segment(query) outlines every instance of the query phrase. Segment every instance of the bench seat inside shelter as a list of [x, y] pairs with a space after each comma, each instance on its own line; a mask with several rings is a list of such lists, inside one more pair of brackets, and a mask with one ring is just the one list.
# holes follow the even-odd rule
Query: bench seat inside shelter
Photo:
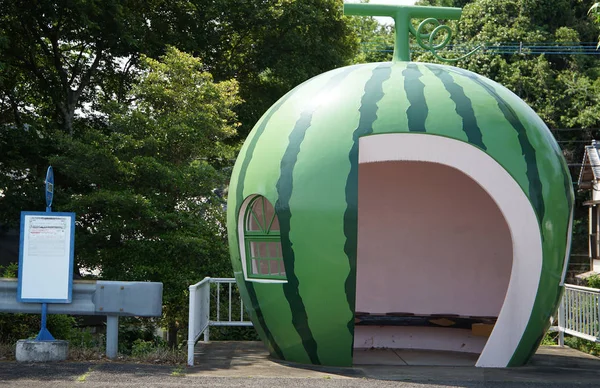
[[355, 317], [355, 325], [360, 326], [411, 326], [434, 327], [438, 327], [462, 329], [472, 329], [473, 325], [494, 325], [498, 317], [461, 316], [456, 314], [439, 314], [417, 315], [412, 313], [396, 312], [389, 312], [384, 314], [380, 314], [364, 312], [356, 312]]

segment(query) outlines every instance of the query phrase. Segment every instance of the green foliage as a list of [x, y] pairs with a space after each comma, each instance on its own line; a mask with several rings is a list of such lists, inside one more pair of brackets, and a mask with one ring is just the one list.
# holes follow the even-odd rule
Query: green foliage
[[18, 264], [16, 263], [11, 263], [4, 267], [5, 266], [0, 266], [0, 277], [11, 278], [17, 278], [18, 274]]
[[66, 338], [69, 342], [70, 346], [76, 347], [82, 349], [102, 349], [102, 352], [104, 352], [105, 344], [105, 334], [97, 334], [93, 333], [89, 328], [83, 328], [75, 327], [70, 330], [69, 336]]
[[186, 287], [207, 275], [230, 275], [223, 226], [223, 200], [215, 190], [225, 185], [225, 175], [210, 164], [210, 159], [228, 157], [230, 151], [221, 141], [235, 133], [235, 116], [232, 109], [239, 101], [236, 82], [232, 80], [215, 83], [198, 59], [170, 47], [159, 60], [142, 58], [143, 74], [129, 94], [136, 102], [134, 106], [120, 106], [109, 102], [108, 125], [100, 130], [90, 128], [72, 137], [57, 137], [61, 155], [50, 158], [56, 172], [60, 171], [63, 183], [72, 194], [61, 203], [62, 207], [77, 212], [79, 227], [76, 233], [77, 263], [88, 268], [101, 268], [103, 278], [115, 280], [145, 280], [163, 282], [165, 326], [186, 319]]
[[557, 332], [552, 332], [548, 331], [543, 338], [541, 342], [541, 345], [546, 346], [553, 346], [558, 344], [558, 337], [559, 333]]
[[[600, 24], [600, 3], [598, 2], [597, 2], [592, 5], [588, 11], [588, 14], [592, 16], [593, 19], [596, 24]], [[600, 47], [600, 37], [598, 37], [598, 41], [599, 41], [598, 47]]]
[[592, 275], [594, 276], [590, 276], [587, 280], [587, 286], [591, 288], [593, 288], [600, 289], [600, 275]]
[[36, 336], [40, 329], [41, 320], [39, 315], [27, 314], [20, 314], [0, 313], [0, 342], [5, 343], [15, 343], [17, 340], [22, 339], [32, 338]]
[[[283, 95], [302, 82], [321, 73], [350, 63], [358, 49], [358, 43], [352, 33], [351, 18], [343, 16], [343, 0], [267, 0], [259, 2], [241, 2], [237, 0], [223, 0], [216, 2], [211, 2], [214, 14], [218, 14], [218, 36], [214, 36], [206, 27], [206, 23], [198, 22], [194, 42], [199, 53], [217, 80], [235, 78], [240, 82], [240, 96], [245, 102], [236, 109], [241, 124], [237, 139], [244, 139], [263, 113]], [[206, 19], [205, 15], [196, 15], [202, 19]]]
[[[483, 52], [459, 63], [460, 66], [487, 76], [509, 88], [531, 105], [550, 127], [566, 128], [571, 127], [599, 127], [600, 105], [598, 100], [600, 93], [595, 61], [585, 56], [537, 55], [492, 55]], [[492, 45], [496, 43], [518, 42], [544, 44], [565, 44], [591, 40], [597, 33], [597, 28], [586, 18], [583, 4], [572, 5], [569, 0], [555, 0], [551, 4], [526, 0], [476, 0], [466, 5], [463, 11], [457, 42]]]
[[186, 0], [173, 2], [105, 1], [56, 1], [27, 3], [11, 0], [0, 2], [0, 228], [17, 227], [21, 210], [44, 209], [41, 191], [47, 165], [53, 164], [56, 176], [54, 209], [77, 212], [76, 261], [79, 268], [101, 270], [100, 277], [117, 280], [148, 280], [164, 282], [164, 323], [172, 332], [186, 325], [186, 288], [206, 275], [231, 276], [224, 232], [224, 210], [227, 176], [240, 141], [269, 106], [294, 86], [315, 75], [350, 62], [358, 47], [347, 18], [342, 15], [342, 0], [240, 2], [232, 0], [213, 2]]
[[131, 355], [135, 357], [141, 357], [151, 352], [155, 349], [155, 344], [151, 341], [145, 341], [141, 339], [137, 339], [133, 342], [131, 350]]
[[589, 354], [596, 356], [600, 356], [600, 344], [595, 342], [582, 339], [577, 337], [565, 336], [565, 344], [571, 348], [576, 349]]
[[372, 17], [354, 16], [349, 18], [353, 31], [359, 42], [360, 48], [358, 53], [353, 59], [353, 63], [362, 63], [390, 61], [392, 57], [394, 46], [394, 26], [390, 24], [386, 25], [379, 24], [377, 20]]
[[52, 335], [57, 339], [69, 340], [74, 330], [76, 323], [75, 317], [61, 314], [50, 314], [47, 318], [47, 326]]
[[254, 327], [230, 327], [226, 326], [220, 327], [216, 326], [210, 328], [210, 340], [213, 341], [260, 341], [260, 338]]
[[[22, 314], [0, 313], [0, 343], [14, 343], [20, 339], [35, 338], [39, 332], [41, 325], [41, 314]], [[51, 334], [57, 339], [69, 340], [73, 332], [73, 329], [76, 322], [74, 317], [65, 315], [61, 315], [49, 314], [47, 321], [47, 327]]]
[[[121, 317], [119, 320], [119, 353], [129, 355], [136, 355], [132, 353], [137, 349], [138, 352], [146, 346], [151, 348], [164, 347], [165, 345], [164, 341], [155, 334], [158, 327], [158, 323], [155, 319], [149, 318], [125, 317]], [[143, 345], [147, 343], [148, 345]]]

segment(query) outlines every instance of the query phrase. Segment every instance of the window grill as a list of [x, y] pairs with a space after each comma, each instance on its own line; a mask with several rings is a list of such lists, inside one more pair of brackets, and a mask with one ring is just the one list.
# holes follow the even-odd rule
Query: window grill
[[244, 217], [244, 234], [246, 263], [247, 273], [249, 278], [286, 280], [286, 276], [282, 253], [279, 225], [278, 219], [273, 206], [264, 196], [255, 196], [250, 201], [247, 207]]

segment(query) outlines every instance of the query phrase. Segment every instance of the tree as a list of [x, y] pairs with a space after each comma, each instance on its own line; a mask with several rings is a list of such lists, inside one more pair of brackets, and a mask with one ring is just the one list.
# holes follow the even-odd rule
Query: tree
[[[284, 94], [299, 84], [312, 77], [335, 68], [350, 64], [358, 49], [358, 44], [351, 25], [353, 18], [343, 17], [343, 0], [272, 0], [254, 1], [224, 0], [214, 3], [215, 11], [214, 23], [219, 23], [213, 32], [205, 32], [205, 23], [199, 24], [193, 35], [193, 46], [190, 50], [205, 60], [216, 80], [235, 78], [240, 82], [240, 95], [244, 101], [236, 111], [240, 120], [239, 139], [244, 139], [263, 113]], [[194, 0], [195, 8], [205, 2]]]
[[9, 77], [2, 77], [2, 87], [13, 107], [15, 122], [22, 122], [23, 109], [27, 108], [27, 102], [17, 98], [11, 93], [26, 88], [30, 98], [35, 98], [35, 110], [41, 115], [46, 116], [68, 134], [73, 135], [75, 114], [82, 101], [90, 101], [95, 92], [94, 86], [101, 84], [103, 79], [117, 71], [120, 57], [138, 54], [144, 36], [152, 31], [145, 23], [145, 11], [151, 11], [153, 6], [144, 6], [136, 1], [115, 1], [83, 0], [73, 1], [60, 0], [51, 2], [43, 1], [30, 1], [25, 4], [19, 1], [3, 1], [0, 5], [0, 33], [3, 43], [0, 59], [7, 74], [20, 76], [21, 84]]
[[[19, 219], [14, 209], [35, 208], [33, 197], [20, 195], [24, 192], [34, 192], [43, 179], [47, 161], [43, 156], [56, 152], [50, 140], [58, 130], [73, 136], [79, 129], [104, 119], [102, 99], [128, 103], [126, 97], [135, 80], [139, 59], [142, 54], [152, 58], [164, 54], [166, 45], [171, 45], [202, 59], [206, 70], [218, 80], [237, 79], [240, 86], [240, 95], [245, 102], [235, 108], [241, 125], [238, 129], [239, 136], [228, 139], [228, 144], [235, 145], [244, 138], [259, 118], [278, 98], [306, 79], [331, 69], [348, 64], [356, 52], [357, 43], [351, 31], [348, 19], [342, 16], [342, 0], [279, 1], [269, 0], [208, 2], [199, 0], [158, 1], [118, 0], [81, 0], [29, 1], [5, 0], [0, 3], [0, 123], [5, 129], [0, 138], [0, 181], [6, 206], [0, 210], [0, 225], [15, 225]], [[23, 134], [25, 128], [35, 130]]]
[[[78, 0], [30, 1], [5, 0], [0, 3], [0, 228], [17, 227], [21, 209], [43, 209], [42, 185], [47, 165], [54, 164], [57, 182], [54, 209], [77, 212], [76, 263], [82, 267], [101, 269], [104, 278], [161, 281], [165, 284], [165, 321], [173, 332], [185, 310], [183, 306], [186, 287], [206, 275], [229, 275], [221, 218], [225, 175], [235, 156], [234, 151], [256, 121], [279, 97], [307, 78], [350, 62], [358, 47], [347, 18], [342, 15], [342, 0], [225, 0], [213, 3], [199, 0], [151, 1], [127, 0]], [[190, 264], [189, 272], [180, 270]]]
[[350, 18], [353, 31], [358, 40], [360, 49], [352, 61], [354, 63], [365, 63], [390, 61], [392, 57], [394, 45], [394, 26], [389, 24], [385, 25], [379, 23], [374, 17], [354, 16]]
[[55, 139], [65, 134], [72, 137], [95, 121], [102, 120], [103, 114], [96, 107], [99, 91], [113, 99], [122, 100], [131, 86], [138, 60], [142, 52], [153, 56], [165, 49], [158, 37], [169, 40], [172, 36], [164, 21], [169, 9], [158, 1], [142, 2], [135, 0], [85, 0], [27, 1], [5, 0], [0, 3], [0, 127], [0, 190], [1, 194], [0, 227], [15, 227], [19, 221], [18, 212], [22, 209], [44, 208], [38, 194], [44, 178], [49, 156], [58, 153]]
[[163, 282], [165, 324], [170, 330], [170, 339], [174, 341], [179, 322], [187, 320], [185, 287], [208, 275], [221, 276], [229, 273], [223, 222], [223, 200], [215, 190], [225, 185], [225, 176], [208, 163], [209, 158], [226, 156], [222, 140], [235, 134], [235, 115], [232, 110], [240, 101], [237, 95], [237, 82], [232, 80], [215, 83], [209, 73], [204, 72], [202, 61], [171, 47], [158, 61], [143, 56], [141, 61], [142, 75], [128, 97], [135, 100], [135, 105], [115, 105], [109, 111], [106, 128], [84, 130], [74, 137], [63, 136], [60, 141], [60, 154], [49, 159], [57, 171], [61, 171], [62, 185], [69, 188], [70, 199], [61, 201], [60, 206], [77, 212], [77, 258], [81, 266], [101, 269], [103, 278], [118, 280], [146, 280]]
[[[597, 2], [592, 5], [588, 11], [588, 14], [592, 16], [594, 21], [596, 24], [600, 24], [600, 3], [598, 2]], [[600, 47], [600, 36], [598, 39], [599, 42], [598, 47]]]

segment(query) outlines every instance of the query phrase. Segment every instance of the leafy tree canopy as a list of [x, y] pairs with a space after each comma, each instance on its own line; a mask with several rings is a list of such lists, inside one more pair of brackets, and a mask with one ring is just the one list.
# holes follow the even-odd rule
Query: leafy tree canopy
[[358, 46], [348, 19], [342, 16], [342, 0], [224, 0], [216, 2], [197, 0], [69, 0], [37, 1], [5, 0], [0, 3], [0, 228], [17, 227], [20, 210], [44, 209], [42, 184], [47, 166], [53, 164], [56, 176], [55, 210], [77, 212], [76, 260], [80, 267], [101, 269], [101, 276], [113, 279], [162, 281], [165, 286], [165, 321], [173, 331], [177, 323], [185, 322], [185, 289], [206, 275], [225, 276], [231, 274], [223, 237], [223, 202], [228, 170], [239, 144], [266, 109], [292, 87], [315, 75], [351, 62]]

